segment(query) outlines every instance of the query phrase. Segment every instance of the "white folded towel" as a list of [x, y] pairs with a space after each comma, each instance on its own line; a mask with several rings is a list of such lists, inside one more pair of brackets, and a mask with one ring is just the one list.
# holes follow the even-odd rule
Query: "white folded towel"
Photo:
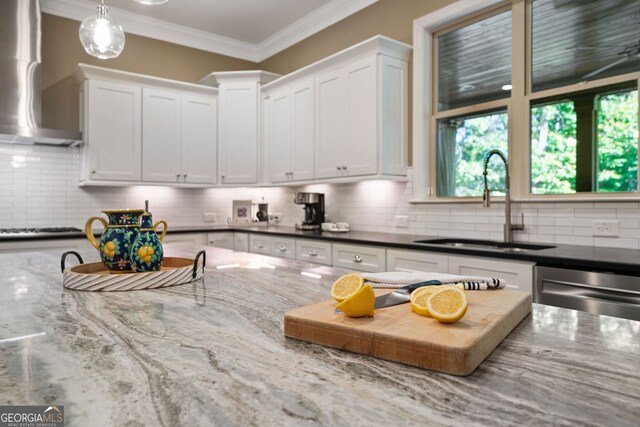
[[367, 281], [375, 288], [400, 288], [406, 285], [421, 282], [434, 280], [439, 281], [443, 284], [455, 284], [462, 283], [466, 290], [475, 290], [500, 289], [506, 287], [506, 283], [503, 279], [471, 276], [463, 276], [439, 273], [412, 271], [398, 271], [394, 272], [370, 273], [361, 273], [362, 277]]

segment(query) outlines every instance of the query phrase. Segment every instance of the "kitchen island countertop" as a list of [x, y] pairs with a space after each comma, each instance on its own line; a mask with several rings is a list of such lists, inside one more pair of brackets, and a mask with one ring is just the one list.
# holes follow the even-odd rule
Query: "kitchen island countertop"
[[[65, 405], [66, 425], [216, 425], [297, 426], [301, 425], [360, 426], [383, 425], [635, 425], [640, 415], [640, 322], [533, 304], [533, 310], [469, 377], [455, 377], [289, 339], [283, 336], [283, 316], [286, 311], [328, 298], [331, 282], [346, 270], [207, 247], [207, 266], [203, 280], [159, 290], [109, 293], [97, 293], [63, 290], [59, 263], [61, 250], [0, 254], [0, 405], [54, 404]], [[166, 246], [167, 255], [193, 257], [200, 247], [177, 244]], [[81, 253], [87, 262], [98, 260], [95, 252]], [[299, 274], [303, 272], [316, 273], [321, 279]]]

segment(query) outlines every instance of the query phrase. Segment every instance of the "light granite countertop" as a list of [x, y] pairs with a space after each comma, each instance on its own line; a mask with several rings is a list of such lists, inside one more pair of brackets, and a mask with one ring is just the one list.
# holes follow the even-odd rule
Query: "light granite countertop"
[[[590, 314], [535, 304], [532, 311], [470, 377], [455, 377], [293, 340], [283, 336], [283, 314], [288, 310], [328, 298], [331, 282], [346, 270], [207, 247], [207, 267], [204, 280], [160, 290], [111, 293], [97, 293], [63, 290], [59, 263], [62, 250], [0, 254], [0, 405], [53, 404], [65, 405], [66, 426], [107, 425], [132, 426], [152, 425], [279, 426], [319, 425], [336, 426], [469, 425], [575, 425], [636, 426], [640, 415], [640, 322]], [[199, 248], [186, 245], [167, 245], [167, 255], [193, 257]], [[97, 253], [82, 253], [87, 262], [97, 261]], [[299, 274], [304, 271], [322, 275], [320, 279]]]

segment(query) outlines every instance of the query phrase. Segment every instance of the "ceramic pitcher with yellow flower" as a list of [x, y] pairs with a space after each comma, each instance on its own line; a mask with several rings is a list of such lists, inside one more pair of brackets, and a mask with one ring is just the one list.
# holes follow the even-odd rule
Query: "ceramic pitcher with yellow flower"
[[[163, 258], [163, 254], [162, 241], [167, 231], [167, 224], [163, 219], [154, 224], [152, 219], [152, 215], [148, 211], [142, 214], [140, 232], [131, 247], [130, 255], [131, 265], [134, 272], [147, 272], [160, 270]], [[164, 224], [162, 234], [158, 236], [156, 230], [160, 224]]]
[[[139, 234], [140, 228], [140, 217], [145, 211], [141, 209], [124, 209], [120, 210], [107, 210], [101, 211], [108, 216], [108, 223], [101, 217], [92, 217], [88, 219], [85, 225], [85, 233], [89, 241], [99, 252], [102, 261], [111, 273], [129, 273], [132, 271], [130, 259], [130, 252], [131, 246]], [[92, 224], [96, 221], [100, 221], [105, 229], [98, 242], [94, 237], [92, 229]]]

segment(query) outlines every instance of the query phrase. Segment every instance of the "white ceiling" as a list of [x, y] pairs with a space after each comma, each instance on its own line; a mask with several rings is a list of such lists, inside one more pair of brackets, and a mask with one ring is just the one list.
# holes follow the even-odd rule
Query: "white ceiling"
[[[121, 25], [126, 33], [131, 33], [257, 62], [261, 61], [319, 31], [376, 2], [378, 0], [169, 0], [165, 5], [145, 6], [130, 0], [104, 0], [113, 19]], [[40, 0], [43, 12], [80, 21], [94, 13], [99, 0]]]

